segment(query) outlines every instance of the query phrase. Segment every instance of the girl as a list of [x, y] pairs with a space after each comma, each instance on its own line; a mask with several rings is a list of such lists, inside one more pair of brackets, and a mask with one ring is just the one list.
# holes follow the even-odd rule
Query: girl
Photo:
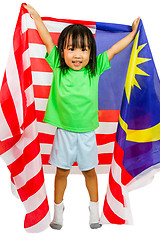
[[53, 229], [61, 229], [63, 225], [63, 215], [64, 207], [63, 198], [67, 183], [67, 177], [74, 162], [76, 161], [85, 178], [86, 185], [90, 199], [90, 217], [89, 224], [92, 229], [101, 227], [99, 220], [98, 193], [97, 175], [95, 169], [98, 163], [98, 158], [95, 134], [94, 130], [98, 127], [98, 81], [101, 74], [106, 70], [110, 68], [110, 60], [118, 53], [128, 46], [130, 42], [134, 39], [139, 24], [140, 18], [136, 19], [133, 23], [132, 28], [132, 32], [118, 42], [105, 52], [96, 57], [96, 46], [94, 38], [90, 30], [86, 27], [82, 25], [76, 24], [71, 25], [64, 29], [60, 35], [58, 42], [58, 49], [54, 44], [52, 39], [39, 14], [29, 5], [24, 5], [31, 15], [35, 22], [37, 29], [42, 40], [46, 46], [47, 53], [45, 58], [53, 70], [53, 80], [45, 116], [44, 121], [57, 127], [52, 151], [49, 162], [57, 167], [55, 179], [54, 202], [54, 218], [50, 225]]

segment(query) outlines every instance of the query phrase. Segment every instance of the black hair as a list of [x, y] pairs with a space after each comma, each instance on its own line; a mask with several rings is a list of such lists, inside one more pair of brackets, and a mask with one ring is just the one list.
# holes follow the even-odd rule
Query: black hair
[[86, 46], [86, 38], [87, 40], [88, 47], [90, 50], [90, 57], [89, 62], [87, 65], [87, 66], [90, 71], [91, 75], [95, 75], [96, 67], [97, 63], [96, 56], [96, 45], [94, 37], [92, 33], [89, 28], [83, 25], [79, 24], [74, 24], [67, 26], [61, 33], [58, 40], [58, 49], [60, 61], [60, 67], [63, 71], [64, 72], [69, 68], [66, 64], [63, 57], [63, 51], [71, 37], [72, 43], [72, 47], [75, 48], [80, 46], [81, 48], [85, 48]]

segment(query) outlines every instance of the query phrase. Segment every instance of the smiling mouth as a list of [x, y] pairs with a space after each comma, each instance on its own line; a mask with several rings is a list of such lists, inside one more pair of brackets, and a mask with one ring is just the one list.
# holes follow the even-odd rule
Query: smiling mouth
[[75, 66], [79, 66], [82, 62], [83, 61], [72, 61], [72, 62]]

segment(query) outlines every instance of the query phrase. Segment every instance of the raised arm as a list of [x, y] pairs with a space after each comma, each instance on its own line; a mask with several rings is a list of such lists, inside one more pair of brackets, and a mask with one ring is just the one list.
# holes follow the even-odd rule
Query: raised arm
[[138, 26], [140, 21], [140, 18], [138, 18], [135, 20], [134, 21], [132, 25], [132, 32], [130, 33], [125, 37], [112, 46], [111, 48], [107, 50], [107, 53], [109, 61], [117, 54], [120, 52], [130, 44], [133, 40], [137, 31]]
[[40, 16], [37, 12], [32, 6], [28, 4], [26, 5], [24, 4], [23, 6], [27, 9], [34, 21], [39, 34], [42, 40], [46, 47], [48, 54], [50, 53], [54, 45], [53, 41], [50, 34], [47, 29], [42, 20]]

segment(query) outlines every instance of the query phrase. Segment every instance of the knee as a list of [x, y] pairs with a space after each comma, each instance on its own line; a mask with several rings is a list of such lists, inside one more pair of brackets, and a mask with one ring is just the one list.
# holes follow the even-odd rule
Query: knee
[[56, 174], [56, 178], [67, 178], [69, 174], [70, 170], [63, 169], [59, 168], [57, 168]]
[[95, 169], [90, 169], [92, 170], [82, 171], [82, 172], [85, 178], [95, 178], [97, 176], [96, 173]]

